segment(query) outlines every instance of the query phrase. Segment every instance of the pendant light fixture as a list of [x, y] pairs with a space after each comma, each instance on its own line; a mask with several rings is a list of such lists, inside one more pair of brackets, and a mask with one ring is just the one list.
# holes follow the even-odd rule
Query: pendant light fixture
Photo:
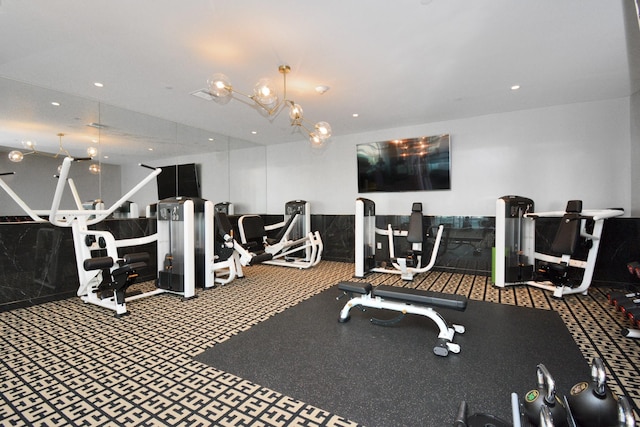
[[234, 94], [250, 99], [259, 108], [265, 112], [269, 117], [277, 114], [286, 106], [289, 110], [289, 117], [292, 125], [304, 130], [308, 134], [310, 142], [314, 145], [322, 145], [327, 139], [331, 137], [332, 131], [329, 123], [322, 121], [314, 123], [308, 120], [304, 116], [302, 106], [287, 98], [286, 85], [286, 78], [291, 69], [288, 65], [281, 65], [278, 69], [279, 73], [283, 75], [283, 96], [280, 100], [275, 87], [269, 79], [264, 78], [259, 80], [254, 87], [253, 94], [249, 95], [238, 91], [233, 87], [228, 77], [221, 73], [214, 74], [207, 82], [209, 95], [217, 102], [221, 104], [225, 104], [229, 102]]

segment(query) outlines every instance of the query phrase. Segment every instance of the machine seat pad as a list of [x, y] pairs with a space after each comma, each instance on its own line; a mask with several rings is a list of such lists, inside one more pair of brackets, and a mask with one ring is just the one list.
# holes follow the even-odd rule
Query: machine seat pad
[[372, 285], [369, 283], [352, 282], [344, 281], [338, 284], [338, 289], [347, 292], [355, 293], [360, 294], [366, 294], [370, 293], [372, 289]]
[[438, 292], [400, 287], [387, 285], [379, 285], [373, 289], [373, 295], [385, 299], [390, 299], [409, 303], [413, 303], [444, 308], [448, 308], [460, 311], [465, 311], [467, 304], [467, 298], [461, 295], [453, 294], [447, 294]]

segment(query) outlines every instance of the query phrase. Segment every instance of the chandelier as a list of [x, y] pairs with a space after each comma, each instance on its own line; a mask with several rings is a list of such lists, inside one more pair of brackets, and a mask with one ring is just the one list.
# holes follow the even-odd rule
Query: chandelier
[[[57, 158], [63, 153], [66, 157], [72, 157], [68, 151], [64, 148], [62, 142], [62, 137], [66, 134], [62, 133], [58, 133], [57, 135], [59, 138], [59, 146], [58, 150], [56, 154], [52, 154], [41, 152], [36, 149], [36, 144], [31, 141], [23, 141], [23, 146], [30, 151], [24, 152], [17, 150], [13, 150], [8, 153], [8, 157], [11, 162], [17, 163], [22, 161], [26, 155], [36, 154], [48, 157]], [[89, 147], [87, 150], [88, 157], [93, 157], [97, 155], [97, 149], [93, 147]]]
[[214, 74], [207, 82], [209, 95], [217, 102], [221, 104], [225, 104], [229, 102], [233, 95], [237, 94], [254, 102], [256, 106], [262, 110], [269, 116], [277, 115], [284, 106], [288, 107], [291, 126], [295, 126], [305, 131], [308, 135], [312, 145], [319, 146], [323, 144], [327, 139], [331, 137], [332, 131], [329, 123], [322, 121], [315, 123], [308, 120], [304, 117], [302, 107], [291, 100], [287, 99], [286, 86], [286, 77], [290, 70], [289, 65], [280, 65], [278, 70], [283, 76], [283, 94], [282, 99], [280, 99], [274, 86], [270, 80], [266, 78], [260, 79], [254, 87], [253, 94], [249, 95], [238, 91], [233, 88], [228, 77], [221, 73]]

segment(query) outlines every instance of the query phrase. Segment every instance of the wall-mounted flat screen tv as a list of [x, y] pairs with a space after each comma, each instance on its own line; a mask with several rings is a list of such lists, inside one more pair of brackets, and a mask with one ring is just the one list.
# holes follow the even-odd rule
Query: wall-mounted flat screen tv
[[451, 188], [451, 182], [450, 135], [442, 135], [360, 144], [357, 147], [358, 193], [374, 192], [395, 192], [414, 191], [447, 190]]
[[201, 198], [201, 193], [198, 176], [198, 168], [194, 162], [189, 164], [171, 165], [161, 167], [162, 171], [157, 177], [158, 196], [159, 200], [179, 196]]

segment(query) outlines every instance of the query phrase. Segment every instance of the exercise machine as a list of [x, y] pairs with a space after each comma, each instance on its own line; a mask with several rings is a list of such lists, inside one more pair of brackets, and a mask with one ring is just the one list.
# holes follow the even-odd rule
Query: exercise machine
[[367, 307], [395, 311], [400, 313], [395, 319], [387, 320], [371, 319], [372, 323], [379, 325], [390, 325], [398, 322], [407, 314], [415, 314], [424, 316], [434, 321], [439, 329], [438, 339], [433, 352], [439, 356], [447, 356], [450, 351], [456, 353], [460, 353], [460, 346], [452, 341], [456, 333], [465, 333], [465, 328], [461, 325], [448, 325], [445, 320], [433, 307], [447, 308], [462, 311], [466, 310], [467, 298], [461, 295], [451, 294], [385, 285], [381, 285], [374, 287], [369, 283], [351, 282], [340, 282], [337, 288], [350, 298], [340, 312], [339, 320], [342, 324], [350, 319], [350, 310], [355, 307]]
[[230, 254], [227, 262], [232, 264], [229, 268], [237, 270], [239, 277], [243, 277], [242, 267], [254, 265], [272, 260], [274, 255], [263, 251], [257, 254], [249, 251], [234, 238], [234, 230], [225, 212], [217, 210], [214, 214], [215, 218], [217, 238], [219, 239], [217, 245], [221, 248], [221, 252]]
[[[286, 202], [284, 221], [270, 225], [265, 225], [262, 217], [258, 215], [242, 215], [237, 222], [242, 245], [248, 251], [257, 255], [264, 253], [271, 255], [271, 259], [261, 261], [266, 264], [306, 269], [315, 266], [320, 262], [323, 249], [323, 243], [318, 231], [311, 232], [310, 207], [308, 202], [300, 200]], [[278, 231], [275, 237], [269, 237], [268, 232]]]
[[[424, 227], [424, 222], [421, 203], [413, 203], [407, 230], [394, 230], [391, 224], [387, 225], [386, 229], [377, 228], [375, 212], [375, 203], [371, 200], [359, 197], [356, 201], [355, 228], [355, 277], [362, 278], [372, 272], [399, 274], [403, 280], [411, 281], [415, 275], [431, 270], [434, 266], [442, 237], [444, 226], [439, 224], [428, 264], [423, 263], [423, 245], [427, 236]], [[376, 240], [376, 236], [384, 236], [388, 243], [389, 255], [388, 259], [380, 260], [376, 259], [376, 251], [382, 248], [382, 243]], [[410, 251], [403, 257], [396, 257], [396, 238], [405, 238], [406, 242], [411, 245]]]
[[242, 249], [233, 236], [233, 229], [227, 217], [227, 212], [233, 212], [233, 205], [227, 203], [214, 205], [212, 202], [207, 201], [205, 204], [205, 227], [206, 231], [205, 252], [205, 258], [209, 260], [208, 273], [205, 283], [205, 288], [210, 288], [218, 284], [223, 285], [229, 283], [235, 279], [244, 277], [243, 267], [238, 250]]
[[224, 201], [226, 202], [220, 202], [215, 204], [214, 207], [214, 211], [217, 212], [222, 212], [227, 215], [234, 215], [234, 207], [233, 203]]
[[[496, 287], [524, 284], [551, 291], [554, 297], [559, 298], [569, 294], [587, 294], [591, 283], [596, 262], [605, 219], [622, 215], [625, 211], [618, 209], [582, 210], [582, 200], [573, 200], [568, 202], [565, 211], [541, 212], [534, 212], [532, 200], [516, 196], [503, 196], [496, 201], [496, 242], [494, 256], [492, 279]], [[549, 248], [540, 249], [536, 243], [536, 221], [542, 218], [560, 218], [560, 222]]]
[[[79, 284], [77, 295], [85, 302], [93, 304], [115, 311], [117, 317], [127, 314], [126, 303], [133, 300], [165, 292], [161, 289], [126, 297], [126, 291], [138, 276], [137, 271], [147, 266], [148, 254], [128, 254], [120, 257], [119, 250], [155, 242], [156, 234], [138, 238], [116, 240], [111, 232], [91, 229], [89, 227], [99, 223], [109, 216], [128, 199], [156, 177], [162, 170], [144, 165], [139, 165], [152, 170], [148, 175], [109, 208], [105, 210], [101, 202], [91, 205], [88, 210], [82, 202], [74, 183], [68, 176], [72, 163], [89, 159], [65, 157], [59, 171], [58, 179], [50, 210], [33, 210], [0, 178], [0, 185], [12, 198], [34, 221], [42, 222], [49, 221], [53, 226], [71, 228], [72, 232]], [[76, 204], [76, 209], [70, 210], [60, 209], [61, 200], [67, 184]]]
[[226, 231], [218, 219], [218, 206], [207, 200], [199, 198], [178, 196], [162, 200], [157, 203], [158, 245], [157, 255], [158, 275], [157, 286], [162, 289], [183, 294], [184, 298], [194, 298], [196, 287], [208, 289], [227, 284], [237, 278], [244, 276], [238, 253], [233, 243], [222, 239]]
[[[161, 172], [161, 168], [139, 165], [153, 171], [107, 210], [102, 202], [82, 203], [73, 180], [67, 176], [73, 162], [85, 160], [68, 157], [62, 161], [51, 209], [42, 211], [33, 210], [0, 178], [0, 185], [34, 221], [44, 222], [48, 221], [55, 226], [71, 228], [72, 232], [79, 283], [77, 294], [83, 301], [115, 311], [117, 317], [128, 314], [126, 303], [145, 297], [166, 293], [176, 294], [188, 299], [195, 297], [196, 285], [205, 289], [228, 283], [237, 277], [242, 277], [242, 268], [238, 254], [234, 251], [216, 254], [215, 237], [214, 205], [210, 201], [179, 197], [163, 200], [155, 205], [158, 232], [144, 237], [118, 240], [108, 231], [95, 230], [90, 227], [106, 219], [123, 205], [125, 201], [151, 181]], [[126, 252], [127, 248], [157, 243], [158, 267], [156, 290], [127, 294], [127, 290], [137, 279], [139, 270], [146, 268], [150, 256], [145, 253], [130, 253], [120, 256], [120, 252]], [[76, 210], [61, 210], [60, 203], [67, 184], [76, 204]]]
[[190, 198], [178, 196], [161, 200], [157, 204], [157, 264], [158, 268], [157, 287], [168, 291], [182, 294], [185, 299], [195, 298], [195, 286], [205, 287], [205, 246], [204, 199]]

